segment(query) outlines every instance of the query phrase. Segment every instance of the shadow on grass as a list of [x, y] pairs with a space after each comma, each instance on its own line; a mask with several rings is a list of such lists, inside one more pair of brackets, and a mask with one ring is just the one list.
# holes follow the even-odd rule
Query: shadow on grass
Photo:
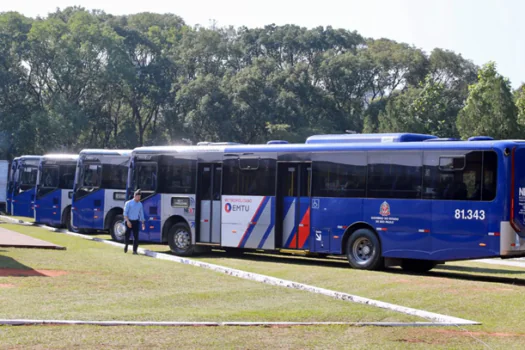
[[[426, 273], [414, 273], [405, 271], [399, 268], [387, 268], [382, 272], [394, 274], [447, 278], [460, 280], [507, 284], [519, 286], [525, 286], [525, 279], [500, 276], [480, 275], [481, 274], [525, 274], [525, 269], [522, 273], [521, 271], [473, 267], [438, 265], [436, 268]], [[212, 251], [204, 254], [200, 254], [195, 258], [226, 259], [231, 259], [252, 261], [269, 262], [280, 264], [286, 264], [302, 266], [317, 266], [335, 268], [350, 268], [346, 260], [338, 258], [316, 258], [296, 256], [286, 256], [270, 255], [255, 253], [248, 253], [237, 255], [233, 255], [220, 251]], [[164, 251], [158, 251], [162, 253], [171, 254], [169, 250]], [[215, 263], [220, 265], [219, 261]]]
[[[48, 276], [37, 271], [25, 265], [10, 257], [0, 255], [0, 277], [48, 277]], [[2, 250], [1, 252], [6, 252]]]

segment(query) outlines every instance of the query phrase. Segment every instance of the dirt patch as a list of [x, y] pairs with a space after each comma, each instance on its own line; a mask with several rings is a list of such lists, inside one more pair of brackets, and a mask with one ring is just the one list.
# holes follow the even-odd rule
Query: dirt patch
[[474, 332], [470, 331], [450, 330], [429, 330], [437, 333], [448, 334], [460, 335], [469, 336], [482, 336], [503, 337], [525, 337], [525, 334], [521, 333], [517, 333], [495, 332]]
[[0, 268], [0, 277], [29, 277], [33, 276], [42, 277], [55, 277], [65, 275], [69, 273], [67, 271], [59, 270], [40, 270], [26, 269], [4, 268]]
[[0, 288], [12, 288], [16, 286], [13, 284], [0, 284]]

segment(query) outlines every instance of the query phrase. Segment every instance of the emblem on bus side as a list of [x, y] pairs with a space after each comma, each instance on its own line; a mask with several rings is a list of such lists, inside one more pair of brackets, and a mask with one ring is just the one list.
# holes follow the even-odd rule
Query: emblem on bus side
[[384, 217], [386, 216], [390, 216], [390, 206], [386, 201], [382, 203], [380, 207], [380, 211], [379, 214]]

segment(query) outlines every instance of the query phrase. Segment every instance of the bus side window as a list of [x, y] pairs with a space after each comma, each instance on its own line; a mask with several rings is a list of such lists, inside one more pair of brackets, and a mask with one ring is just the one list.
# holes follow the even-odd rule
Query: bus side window
[[493, 151], [485, 151], [483, 155], [483, 184], [481, 192], [481, 201], [492, 201], [496, 197], [497, 179], [497, 168], [498, 170], [497, 161], [497, 154]]
[[312, 164], [312, 195], [316, 197], [328, 197], [361, 198], [365, 197], [366, 193], [366, 183], [367, 163], [366, 155], [362, 153], [346, 153], [342, 154], [323, 154], [319, 156], [319, 160], [315, 159]]
[[275, 184], [276, 178], [275, 173], [276, 165], [276, 161], [272, 159], [260, 159], [257, 168], [253, 170], [246, 168], [241, 170], [239, 159], [228, 159], [224, 161], [223, 168], [226, 174], [230, 175], [223, 177], [224, 185], [224, 194], [231, 195], [262, 196], [271, 196], [275, 195]]
[[[484, 153], [495, 153], [493, 152], [471, 151], [452, 151], [447, 154], [443, 151], [437, 152], [424, 152], [424, 161], [423, 198], [429, 199], [452, 200], [461, 200], [480, 201], [482, 197], [482, 166]], [[490, 165], [491, 168], [495, 168], [495, 165]]]

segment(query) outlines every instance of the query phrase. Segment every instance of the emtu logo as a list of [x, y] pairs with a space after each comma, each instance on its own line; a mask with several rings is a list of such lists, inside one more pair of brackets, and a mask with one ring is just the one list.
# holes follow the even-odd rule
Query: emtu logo
[[232, 205], [230, 203], [226, 203], [225, 206], [225, 211], [228, 213], [230, 213], [232, 208]]

